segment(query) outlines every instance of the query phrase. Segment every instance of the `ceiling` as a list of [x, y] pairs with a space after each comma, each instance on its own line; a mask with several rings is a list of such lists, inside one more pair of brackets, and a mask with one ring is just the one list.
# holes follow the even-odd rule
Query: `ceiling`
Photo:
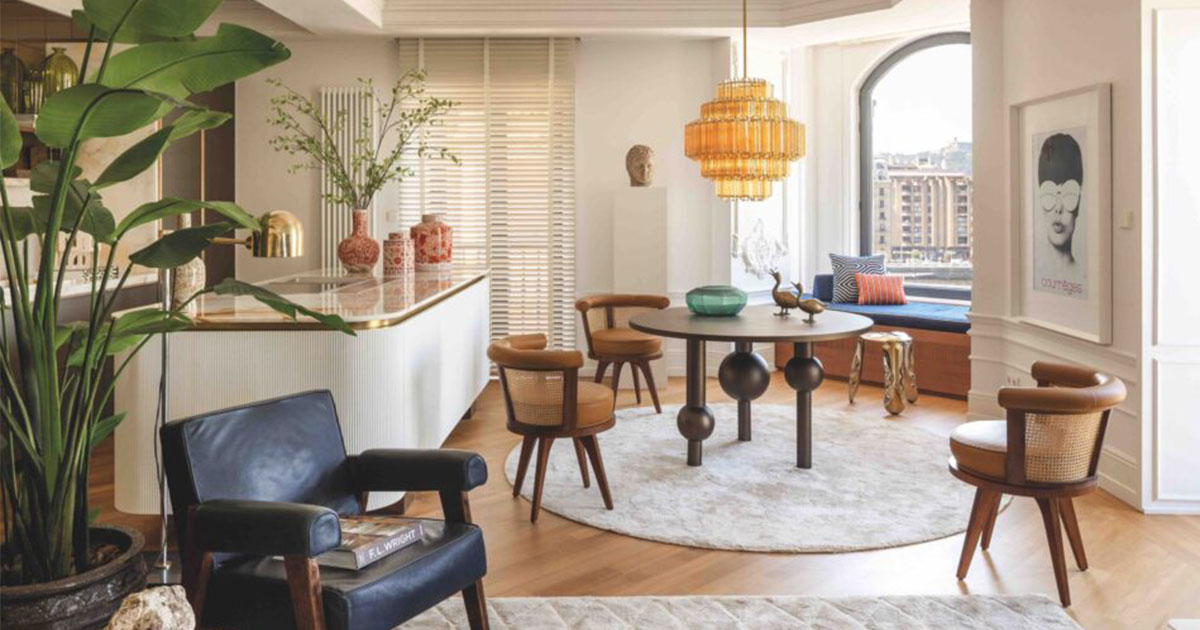
[[[626, 36], [667, 35], [687, 37], [725, 37], [737, 35], [742, 19], [742, 5], [736, 0], [226, 0], [210, 21], [208, 31], [221, 22], [236, 22], [279, 38], [308, 37], [451, 35], [521, 35]], [[748, 18], [752, 38], [763, 43], [805, 45], [885, 34], [965, 25], [969, 18], [969, 0], [748, 0]], [[80, 6], [82, 0], [26, 0], [31, 3], [63, 14]]]

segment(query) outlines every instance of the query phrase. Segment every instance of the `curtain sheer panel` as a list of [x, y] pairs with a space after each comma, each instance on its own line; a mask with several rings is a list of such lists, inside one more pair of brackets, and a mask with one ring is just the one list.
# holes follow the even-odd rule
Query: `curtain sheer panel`
[[480, 39], [421, 39], [400, 39], [401, 70], [424, 69], [427, 91], [430, 95], [451, 100], [455, 105], [440, 123], [424, 131], [429, 145], [448, 148], [461, 163], [410, 155], [416, 174], [400, 183], [399, 210], [404, 226], [417, 222], [422, 213], [444, 213], [453, 230], [455, 264], [487, 265], [491, 270], [491, 338], [530, 332], [546, 333], [550, 347], [573, 347], [575, 342], [575, 233], [574, 94], [575, 40], [566, 38]]

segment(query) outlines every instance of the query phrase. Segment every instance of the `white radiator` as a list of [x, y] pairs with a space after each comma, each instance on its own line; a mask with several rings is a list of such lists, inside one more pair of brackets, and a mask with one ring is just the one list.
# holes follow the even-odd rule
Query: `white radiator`
[[[344, 116], [344, 121], [339, 130], [335, 130], [333, 142], [344, 164], [348, 164], [353, 153], [356, 139], [364, 135], [374, 144], [377, 138], [377, 114], [372, 89], [361, 86], [348, 87], [324, 87], [320, 89], [320, 110], [331, 127], [335, 127], [338, 116]], [[336, 191], [334, 179], [328, 169], [323, 167], [321, 183], [321, 264], [329, 268], [336, 268], [340, 266], [337, 256], [337, 245], [352, 231], [351, 215], [354, 208], [349, 205], [330, 203], [323, 196]], [[374, 237], [375, 225], [374, 199], [368, 210], [368, 233]], [[364, 174], [361, 169], [351, 175], [357, 183], [361, 183]]]

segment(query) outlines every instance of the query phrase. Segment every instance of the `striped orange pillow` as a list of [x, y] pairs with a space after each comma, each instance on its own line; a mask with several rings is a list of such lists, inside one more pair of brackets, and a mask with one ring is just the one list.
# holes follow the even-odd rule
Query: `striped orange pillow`
[[883, 275], [856, 273], [855, 275], [858, 286], [858, 305], [897, 305], [908, 304], [903, 286], [903, 276], [897, 275]]

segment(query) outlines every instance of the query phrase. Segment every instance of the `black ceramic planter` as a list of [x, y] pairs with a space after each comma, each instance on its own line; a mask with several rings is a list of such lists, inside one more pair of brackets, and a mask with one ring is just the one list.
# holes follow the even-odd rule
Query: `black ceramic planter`
[[102, 525], [91, 528], [92, 541], [115, 545], [123, 551], [111, 562], [81, 574], [66, 579], [40, 584], [0, 588], [0, 625], [6, 630], [101, 630], [127, 595], [145, 588], [147, 570], [141, 554], [145, 544], [144, 537], [132, 528], [116, 525]]

